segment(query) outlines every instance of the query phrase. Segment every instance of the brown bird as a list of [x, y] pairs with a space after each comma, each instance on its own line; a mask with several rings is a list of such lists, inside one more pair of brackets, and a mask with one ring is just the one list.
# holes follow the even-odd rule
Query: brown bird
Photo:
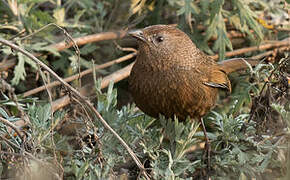
[[[137, 57], [129, 78], [129, 88], [136, 104], [143, 112], [153, 117], [158, 118], [159, 114], [163, 115], [167, 118], [173, 118], [175, 114], [181, 122], [185, 120], [189, 115], [191, 119], [200, 120], [206, 141], [206, 152], [209, 166], [210, 146], [205, 127], [202, 118], [215, 104], [219, 89], [231, 91], [231, 84], [228, 78], [227, 73], [247, 67], [246, 63], [242, 60], [236, 60], [224, 61], [219, 64], [210, 57], [199, 50], [187, 35], [173, 25], [156, 25], [128, 33], [137, 39], [139, 48]], [[258, 64], [257, 60], [247, 61], [253, 65]]]

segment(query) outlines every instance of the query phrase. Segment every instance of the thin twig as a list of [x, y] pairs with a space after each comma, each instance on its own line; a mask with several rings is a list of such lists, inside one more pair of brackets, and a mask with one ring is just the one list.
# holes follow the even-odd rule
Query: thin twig
[[70, 103], [71, 101], [70, 102], [70, 97], [71, 96], [68, 95], [64, 96], [52, 102], [52, 111], [55, 112], [55, 111], [64, 107]]
[[[45, 70], [45, 72], [42, 72], [40, 66], [39, 68], [40, 74], [44, 83], [44, 85], [46, 89], [49, 99], [50, 107], [52, 110], [52, 97], [51, 93], [50, 88], [47, 87], [47, 83], [46, 81], [50, 82], [50, 78], [49, 73], [48, 74]], [[53, 134], [51, 137], [50, 135], [52, 145], [53, 147], [52, 149], [54, 157], [54, 161], [58, 166], [62, 166], [58, 163], [56, 153], [56, 148]], [[54, 134], [54, 130], [56, 125], [58, 124], [56, 123], [54, 123], [53, 116], [54, 111], [50, 110], [51, 123], [50, 130], [49, 129], [48, 133]], [[46, 79], [45, 74], [47, 74], [47, 78]], [[44, 137], [46, 137], [45, 135]]]
[[[94, 42], [102, 41], [106, 40], [119, 39], [124, 37], [127, 33], [126, 31], [120, 30], [122, 31], [110, 32], [106, 32], [94, 34], [77, 38], [74, 38], [73, 40], [78, 46]], [[65, 41], [62, 41], [62, 42], [54, 44], [48, 46], [48, 48], [52, 48], [58, 50], [56, 51], [61, 51], [65, 49], [69, 48], [74, 44], [71, 42], [67, 44]]]
[[115, 82], [119, 82], [119, 81], [124, 79], [128, 77], [130, 74], [130, 72], [133, 66], [134, 62], [121, 69], [103, 78], [101, 83], [101, 87], [102, 89], [108, 86], [111, 81]]
[[28, 35], [18, 39], [20, 41], [21, 41], [30, 37], [36, 34], [49, 27], [50, 26], [55, 26], [60, 27], [54, 23], [49, 23], [51, 24], [48, 24], [44, 26], [32, 33], [31, 33]]
[[[74, 46], [78, 45], [78, 46], [94, 42], [97, 42], [107, 40], [119, 39], [125, 37], [128, 31], [122, 30], [118, 31], [112, 32], [106, 32], [89, 35], [77, 38], [70, 38], [70, 42], [64, 41], [47, 46], [46, 48], [50, 48], [54, 49], [58, 51], [62, 51], [74, 45]], [[16, 60], [10, 60], [4, 64], [0, 63], [0, 71], [2, 71], [10, 68], [16, 65]], [[22, 39], [30, 37], [33, 35], [41, 31], [49, 26], [55, 25], [57, 24], [52, 23], [47, 25], [46, 25], [33, 33], [20, 39], [20, 40], [24, 40]], [[33, 54], [36, 56], [40, 56], [42, 54], [38, 53]], [[61, 28], [63, 31], [64, 29], [59, 26], [57, 27]]]
[[[269, 51], [256, 55], [251, 57], [251, 58], [256, 59], [260, 59], [267, 56], [272, 55], [274, 53], [275, 49], [270, 51]], [[279, 53], [289, 50], [290, 48], [289, 46], [285, 46], [281, 47], [277, 48], [277, 49]]]
[[[65, 29], [58, 25], [54, 23], [49, 23], [51, 24], [48, 24], [44, 26], [32, 33], [24, 37], [20, 38], [20, 41], [22, 41], [22, 40], [30, 37], [42, 31], [50, 26], [54, 26], [63, 31], [64, 34], [67, 39], [63, 42], [69, 43], [72, 45], [75, 50], [77, 56], [78, 68], [78, 73], [80, 73], [80, 51], [78, 47], [78, 46], [75, 41], [72, 37]], [[78, 81], [79, 88], [81, 87], [81, 83], [80, 78], [79, 76]]]
[[[230, 52], [226, 52], [225, 55], [225, 57], [230, 57], [246, 53], [259, 50], [264, 50], [272, 48], [274, 48], [282, 46], [288, 46], [290, 45], [290, 41], [288, 40], [284, 40], [286, 41], [281, 41], [269, 43], [258, 46], [254, 46], [245, 48], [238, 49]], [[219, 55], [210, 56], [214, 59], [217, 60], [219, 57]]]
[[122, 47], [115, 41], [113, 41], [117, 48], [122, 51], [128, 52], [132, 52], [137, 53], [137, 50], [133, 48], [127, 48], [129, 47], [126, 48]]
[[149, 179], [149, 177], [145, 170], [144, 166], [143, 165], [139, 159], [133, 151], [126, 143], [110, 126], [103, 118], [90, 102], [75, 89], [66, 82], [61, 78], [52, 70], [46, 65], [32, 54], [16, 45], [8, 41], [1, 38], [0, 39], [0, 43], [1, 43], [10, 47], [22, 53], [48, 71], [53, 77], [61, 82], [68, 90], [72, 92], [72, 94], [76, 96], [79, 100], [88, 106], [90, 110], [94, 113], [104, 126], [107, 129], [118, 139], [123, 146], [128, 152], [139, 168], [146, 179]]
[[[101, 89], [105, 88], [111, 83], [109, 82], [113, 82], [115, 83], [120, 81], [128, 77], [130, 73], [132, 67], [134, 63], [130, 63], [132, 64], [125, 66], [127, 67], [122, 68], [115, 72], [103, 78], [101, 84]], [[67, 94], [66, 96], [56, 100], [52, 103], [52, 107], [53, 111], [55, 111], [59, 109], [64, 107], [70, 103], [70, 98]], [[93, 93], [89, 92], [86, 92], [87, 87], [85, 87], [81, 89], [80, 92], [85, 92], [86, 94], [84, 95], [88, 96]], [[92, 87], [91, 89], [93, 89]]]
[[[114, 60], [100, 65], [96, 65], [95, 68], [97, 70], [101, 69], [106, 68], [115, 64], [117, 64], [125, 61], [130, 59], [135, 56], [136, 56], [137, 53], [132, 53]], [[92, 69], [88, 69], [78, 74], [74, 75], [70, 77], [64, 79], [65, 82], [70, 82], [78, 78], [79, 76], [82, 77], [86, 75], [91, 73], [94, 70]], [[22, 96], [25, 97], [29, 96], [42, 91], [45, 90], [45, 85], [38, 87], [34, 89], [28, 91], [23, 94]], [[59, 81], [54, 81], [54, 82], [47, 84], [47, 88], [51, 88], [57, 86], [61, 84]]]

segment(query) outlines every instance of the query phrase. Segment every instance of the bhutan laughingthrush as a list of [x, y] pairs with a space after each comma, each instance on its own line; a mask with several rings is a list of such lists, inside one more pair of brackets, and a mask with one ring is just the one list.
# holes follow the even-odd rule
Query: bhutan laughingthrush
[[[129, 88], [136, 104], [143, 112], [153, 117], [158, 118], [159, 114], [163, 115], [167, 118], [173, 118], [175, 116], [181, 121], [185, 120], [189, 115], [191, 119], [200, 121], [206, 138], [206, 150], [209, 158], [209, 153], [210, 149], [209, 142], [203, 122], [202, 118], [215, 104], [217, 98], [218, 90], [221, 89], [231, 91], [231, 85], [227, 75], [228, 73], [248, 66], [241, 60], [236, 60], [224, 61], [220, 63], [215, 62], [212, 58], [200, 51], [186, 34], [173, 25], [154, 25], [143, 29], [130, 32], [130, 35], [137, 39], [139, 48], [137, 57], [129, 78]], [[256, 64], [258, 61], [247, 61], [251, 64]]]

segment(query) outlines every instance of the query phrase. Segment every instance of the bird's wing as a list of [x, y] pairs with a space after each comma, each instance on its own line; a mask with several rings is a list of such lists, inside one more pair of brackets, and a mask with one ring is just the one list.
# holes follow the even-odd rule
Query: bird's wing
[[229, 79], [228, 78], [227, 74], [217, 66], [213, 68], [212, 68], [209, 74], [208, 80], [202, 83], [208, 86], [214, 87], [216, 88], [220, 88], [231, 92], [231, 84]]
[[213, 64], [206, 66], [195, 67], [187, 66], [176, 66], [176, 69], [177, 67], [180, 72], [180, 70], [187, 71], [191, 71], [191, 73], [189, 73], [193, 76], [190, 78], [198, 78], [204, 85], [209, 86], [215, 88], [220, 88], [224, 90], [231, 91], [231, 84], [226, 73], [217, 65], [211, 65]]

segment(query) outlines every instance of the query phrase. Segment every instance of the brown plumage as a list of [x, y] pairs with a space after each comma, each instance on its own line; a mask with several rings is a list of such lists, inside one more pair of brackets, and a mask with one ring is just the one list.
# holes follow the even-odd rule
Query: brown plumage
[[[224, 63], [217, 63], [211, 58], [200, 51], [186, 34], [174, 26], [170, 25], [155, 25], [136, 31], [129, 33], [138, 40], [139, 49], [137, 57], [129, 78], [129, 87], [136, 104], [142, 111], [151, 116], [157, 118], [161, 114], [168, 118], [172, 118], [175, 114], [180, 121], [184, 120], [189, 116], [193, 119], [201, 120], [209, 151], [209, 144], [202, 118], [215, 104], [219, 88], [220, 89], [231, 91], [231, 84], [226, 74], [248, 66], [241, 60], [222, 61]], [[250, 64], [257, 64], [257, 61], [249, 61]]]
[[246, 67], [246, 64], [240, 60], [223, 61], [223, 63], [218, 64], [211, 58], [200, 51], [186, 34], [174, 26], [168, 25], [154, 25], [138, 31], [133, 32], [130, 34], [138, 40], [139, 50], [136, 61], [132, 69], [129, 80], [129, 87], [137, 106], [145, 113], [153, 117], [157, 117], [161, 114], [168, 118], [173, 117], [175, 114], [180, 120], [184, 120], [188, 115], [192, 118], [201, 118], [215, 105], [218, 89], [222, 89], [231, 91], [231, 84], [226, 74], [238, 69]]

